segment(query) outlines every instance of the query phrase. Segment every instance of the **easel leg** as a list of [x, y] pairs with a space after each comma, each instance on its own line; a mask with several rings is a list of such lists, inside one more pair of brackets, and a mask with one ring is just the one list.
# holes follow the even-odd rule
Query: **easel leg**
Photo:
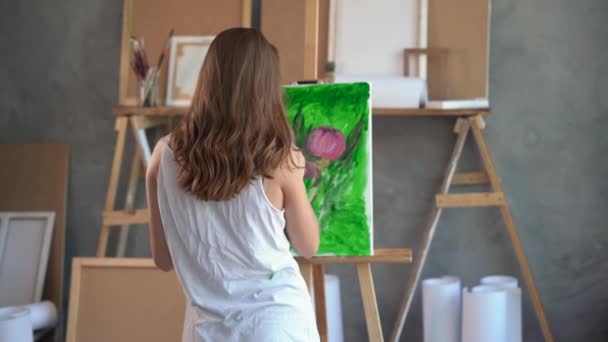
[[369, 341], [376, 342], [380, 342], [384, 341], [381, 326], [377, 304], [370, 264], [367, 263], [356, 264], [360, 286], [366, 321]]
[[328, 342], [328, 337], [327, 314], [326, 308], [324, 280], [324, 265], [320, 264], [314, 264], [313, 267], [313, 275], [314, 295], [316, 318], [317, 326], [319, 333], [321, 342]]
[[133, 132], [136, 142], [136, 148], [140, 149], [141, 155], [143, 159], [144, 165], [147, 167], [151, 158], [151, 150], [149, 142], [146, 135], [145, 125], [143, 117], [132, 116], [130, 119], [132, 125]]
[[[500, 211], [504, 221], [510, 238], [525, 282], [532, 301], [533, 307], [537, 316], [545, 341], [550, 342], [554, 341], [540, 298], [531, 270], [526, 257], [509, 208], [508, 204], [500, 207]], [[481, 130], [483, 127], [483, 120], [480, 116], [469, 119], [473, 134], [476, 142], [489, 178], [491, 186], [495, 192], [503, 192], [502, 185], [497, 173], [483, 134]]]
[[[140, 149], [136, 148], [133, 156], [128, 185], [125, 203], [125, 210], [129, 211], [133, 211], [136, 196], [140, 173], [142, 166], [141, 154]], [[117, 257], [125, 257], [126, 248], [130, 226], [126, 224], [121, 227], [118, 243], [117, 250]]]
[[300, 264], [299, 265], [300, 271], [303, 277], [308, 289], [310, 295], [312, 296], [313, 286], [313, 269], [312, 264], [304, 263]]
[[[436, 203], [434, 202], [432, 211], [428, 222], [426, 226], [418, 255], [414, 259], [414, 264], [409, 277], [391, 337], [391, 342], [397, 342], [401, 336], [404, 325], [415, 294], [416, 290], [436, 229], [439, 220], [443, 209], [437, 207]], [[458, 136], [446, 170], [442, 184], [439, 191], [440, 194], [447, 194], [465, 143], [469, 130], [469, 126], [465, 119], [458, 119], [454, 129]]]
[[[125, 117], [120, 117], [116, 119], [115, 131], [117, 131], [117, 137], [113, 159], [110, 179], [107, 192], [105, 205], [104, 207], [105, 211], [110, 211], [114, 209], [115, 200], [123, 157], [128, 119]], [[98, 242], [97, 253], [97, 257], [104, 257], [106, 252], [107, 245], [110, 227], [102, 223]]]

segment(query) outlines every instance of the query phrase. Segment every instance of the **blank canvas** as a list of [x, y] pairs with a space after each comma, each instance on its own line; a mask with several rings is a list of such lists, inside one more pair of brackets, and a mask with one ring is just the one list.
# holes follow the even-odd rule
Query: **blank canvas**
[[55, 214], [51, 212], [24, 212], [22, 213], [0, 213], [0, 306], [13, 306], [30, 304], [41, 300], [49, 253]]

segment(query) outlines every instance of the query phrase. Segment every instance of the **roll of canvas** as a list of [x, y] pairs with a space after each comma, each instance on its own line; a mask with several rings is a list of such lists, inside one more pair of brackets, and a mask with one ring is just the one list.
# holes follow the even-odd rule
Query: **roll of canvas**
[[336, 75], [334, 81], [336, 83], [368, 82], [371, 84], [371, 90], [372, 94], [371, 99], [373, 108], [419, 108], [427, 101], [427, 88], [426, 81], [421, 78], [393, 76], [351, 75]]
[[29, 313], [27, 309], [19, 308], [2, 308], [0, 311], [0, 341], [21, 342], [33, 342], [33, 331], [31, 322], [29, 317]]
[[517, 342], [522, 342], [523, 337], [522, 324], [522, 307], [521, 290], [518, 286], [518, 282], [516, 278], [508, 276], [489, 276], [481, 278], [481, 284], [484, 286], [490, 286], [505, 289], [507, 292], [507, 313], [506, 332], [508, 341]]
[[462, 341], [471, 342], [511, 342], [507, 340], [507, 290], [490, 286], [477, 286], [470, 293], [467, 288], [463, 289], [462, 324]]
[[[328, 331], [328, 342], [343, 342], [344, 340], [343, 320], [341, 306], [341, 295], [339, 278], [335, 275], [329, 274], [325, 274], [324, 278], [325, 296], [326, 312]], [[314, 288], [311, 297], [314, 305]]]
[[422, 283], [423, 309], [423, 326], [424, 342], [460, 342], [461, 287], [459, 278], [445, 276], [447, 277], [426, 279]]

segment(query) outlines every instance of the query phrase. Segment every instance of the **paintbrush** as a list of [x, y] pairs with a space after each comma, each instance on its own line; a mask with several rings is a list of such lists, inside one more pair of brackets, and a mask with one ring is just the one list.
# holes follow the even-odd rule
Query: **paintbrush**
[[145, 96], [145, 104], [149, 104], [149, 102], [152, 90], [156, 85], [157, 79], [160, 72], [161, 67], [166, 55], [167, 55], [170, 47], [171, 39], [174, 33], [174, 29], [171, 29], [169, 33], [168, 37], [162, 50], [155, 70], [153, 70], [154, 74], [152, 80], [152, 85], [148, 90]]

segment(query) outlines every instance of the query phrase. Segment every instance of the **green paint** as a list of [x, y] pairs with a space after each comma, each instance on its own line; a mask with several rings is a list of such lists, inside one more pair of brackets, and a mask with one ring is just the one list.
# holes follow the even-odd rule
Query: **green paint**
[[[366, 193], [366, 187], [371, 180], [369, 170], [371, 159], [371, 151], [367, 148], [371, 138], [370, 125], [370, 87], [366, 82], [365, 83], [341, 84], [285, 87], [287, 115], [293, 127], [298, 147], [302, 148], [308, 162], [320, 165], [321, 170], [318, 179], [305, 179], [308, 195], [321, 227], [321, 240], [318, 254], [345, 255], [371, 255], [371, 218], [367, 215], [366, 204], [371, 205], [371, 200]], [[314, 155], [306, 146], [307, 139], [313, 131], [320, 127], [330, 127], [342, 133], [345, 139], [346, 148], [338, 159], [327, 160]]]

